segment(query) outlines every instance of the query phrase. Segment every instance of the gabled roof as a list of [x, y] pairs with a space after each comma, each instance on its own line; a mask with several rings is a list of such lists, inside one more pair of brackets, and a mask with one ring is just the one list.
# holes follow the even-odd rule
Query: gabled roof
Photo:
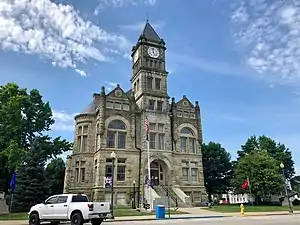
[[188, 108], [194, 108], [194, 106], [188, 98], [184, 95], [182, 99], [176, 103], [176, 106]]
[[147, 21], [143, 30], [141, 36], [147, 39], [148, 40], [158, 42], [162, 41], [161, 40], [161, 39], [154, 29], [149, 22], [150, 21]]
[[111, 92], [107, 94], [108, 97], [112, 97], [119, 98], [128, 99], [128, 101], [130, 96], [127, 95], [119, 85], [119, 83], [116, 88], [114, 88]]
[[97, 107], [96, 104], [95, 100], [93, 100], [81, 113], [81, 114], [90, 113], [94, 113], [95, 112]]

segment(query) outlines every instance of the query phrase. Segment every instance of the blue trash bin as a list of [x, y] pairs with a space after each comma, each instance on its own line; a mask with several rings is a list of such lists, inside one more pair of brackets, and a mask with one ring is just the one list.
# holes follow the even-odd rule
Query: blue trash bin
[[163, 205], [156, 205], [156, 219], [165, 219], [165, 206]]

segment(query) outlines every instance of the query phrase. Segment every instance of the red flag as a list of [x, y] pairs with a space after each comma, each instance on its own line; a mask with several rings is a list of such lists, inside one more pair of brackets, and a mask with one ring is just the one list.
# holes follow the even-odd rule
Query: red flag
[[245, 190], [249, 185], [249, 181], [247, 177], [246, 181], [242, 184], [242, 190]]

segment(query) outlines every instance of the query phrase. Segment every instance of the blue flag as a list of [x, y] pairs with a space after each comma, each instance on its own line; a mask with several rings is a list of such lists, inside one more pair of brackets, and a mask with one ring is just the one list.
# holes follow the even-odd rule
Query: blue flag
[[12, 178], [10, 182], [10, 185], [12, 193], [14, 193], [16, 186], [16, 172], [14, 172], [12, 176]]

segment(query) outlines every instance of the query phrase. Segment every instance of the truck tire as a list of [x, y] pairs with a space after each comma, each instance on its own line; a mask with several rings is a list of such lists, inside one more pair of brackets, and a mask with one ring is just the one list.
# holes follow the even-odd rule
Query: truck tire
[[71, 225], [83, 225], [84, 221], [81, 213], [79, 212], [74, 213], [71, 217]]
[[40, 225], [40, 221], [39, 214], [36, 212], [32, 212], [34, 213], [30, 214], [29, 219], [29, 225]]
[[103, 219], [101, 218], [99, 219], [92, 219], [91, 222], [92, 225], [100, 225], [103, 221]]

